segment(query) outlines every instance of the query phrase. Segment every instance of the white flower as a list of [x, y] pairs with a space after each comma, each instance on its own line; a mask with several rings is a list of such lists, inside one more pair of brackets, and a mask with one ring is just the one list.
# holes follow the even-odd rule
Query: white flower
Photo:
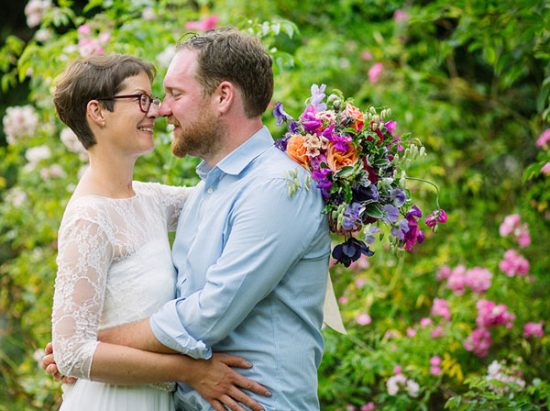
[[69, 128], [64, 128], [60, 134], [60, 138], [63, 143], [67, 148], [70, 151], [74, 153], [81, 153], [86, 151], [74, 132]]
[[395, 395], [399, 392], [400, 386], [405, 384], [407, 380], [405, 376], [402, 374], [398, 374], [389, 378], [386, 384], [387, 386], [387, 390], [389, 395]]
[[410, 396], [413, 397], [417, 397], [419, 393], [419, 386], [414, 380], [410, 379], [408, 380], [407, 381], [407, 390]]
[[6, 195], [5, 199], [6, 203], [10, 204], [15, 207], [20, 207], [27, 199], [27, 195], [21, 188], [17, 187], [12, 187], [6, 194]]
[[495, 360], [489, 365], [488, 370], [488, 372], [489, 376], [493, 377], [498, 374], [501, 369], [501, 366], [499, 362]]
[[40, 364], [42, 360], [42, 359], [45, 355], [45, 351], [42, 349], [36, 349], [33, 354], [33, 358], [36, 362]]
[[176, 52], [176, 48], [173, 46], [169, 46], [162, 52], [157, 55], [157, 60], [160, 66], [164, 67], [168, 67], [173, 57], [175, 56]]
[[66, 174], [62, 167], [58, 164], [54, 164], [47, 168], [42, 168], [40, 171], [40, 175], [45, 182], [51, 178], [65, 178]]
[[142, 12], [142, 18], [149, 21], [154, 20], [156, 17], [156, 15], [152, 7], [146, 7]]
[[27, 25], [32, 28], [38, 26], [41, 22], [47, 9], [51, 6], [51, 0], [31, 0], [26, 4], [24, 11], [27, 18]]
[[51, 157], [51, 151], [49, 147], [45, 145], [37, 146], [28, 149], [25, 154], [25, 158], [30, 162], [28, 163], [36, 164], [41, 161], [47, 159]]
[[35, 34], [35, 39], [40, 42], [44, 43], [51, 39], [53, 35], [51, 31], [47, 29], [39, 29]]
[[29, 105], [22, 106], [8, 107], [5, 115], [3, 118], [3, 123], [4, 131], [6, 135], [8, 144], [15, 144], [18, 139], [25, 136], [31, 136], [35, 132], [38, 125], [39, 118], [33, 107]]

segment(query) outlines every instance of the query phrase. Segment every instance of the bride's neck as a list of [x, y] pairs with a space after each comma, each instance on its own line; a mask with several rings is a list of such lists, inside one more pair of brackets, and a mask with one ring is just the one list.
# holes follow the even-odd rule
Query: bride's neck
[[90, 167], [82, 177], [79, 183], [78, 191], [83, 194], [93, 194], [105, 196], [113, 198], [123, 198], [132, 197], [135, 193], [132, 186], [134, 165], [135, 165], [136, 158], [123, 158], [113, 155], [95, 155], [90, 152]]

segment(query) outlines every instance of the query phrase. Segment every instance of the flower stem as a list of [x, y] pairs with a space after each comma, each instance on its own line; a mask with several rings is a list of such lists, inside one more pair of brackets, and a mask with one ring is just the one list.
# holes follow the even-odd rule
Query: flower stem
[[434, 183], [430, 181], [418, 178], [412, 177], [404, 177], [408, 180], [420, 181], [421, 182], [426, 183], [434, 187], [436, 191], [436, 201], [437, 209], [440, 210], [441, 208], [439, 202], [439, 196], [440, 192], [438, 186]]

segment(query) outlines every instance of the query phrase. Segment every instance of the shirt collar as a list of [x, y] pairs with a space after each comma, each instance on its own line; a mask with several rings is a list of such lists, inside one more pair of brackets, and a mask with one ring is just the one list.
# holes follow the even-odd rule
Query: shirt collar
[[218, 168], [222, 173], [233, 175], [238, 175], [257, 157], [268, 149], [273, 146], [273, 139], [267, 127], [263, 127], [242, 144], [225, 157], [212, 168], [203, 160], [197, 167], [196, 170], [201, 179], [205, 179], [212, 170]]

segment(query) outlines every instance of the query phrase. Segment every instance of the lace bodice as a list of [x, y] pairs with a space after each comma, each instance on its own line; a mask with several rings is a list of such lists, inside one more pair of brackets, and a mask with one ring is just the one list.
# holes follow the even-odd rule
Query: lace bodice
[[52, 318], [52, 330], [55, 360], [62, 374], [89, 379], [93, 355], [98, 344], [97, 337], [98, 330], [146, 318], [175, 296], [175, 271], [172, 264], [167, 231], [175, 229], [182, 206], [192, 189], [166, 186], [160, 184], [134, 182], [135, 196], [127, 199], [113, 199], [99, 196], [87, 195], [71, 199], [65, 211], [59, 231], [58, 270], [56, 278]]

